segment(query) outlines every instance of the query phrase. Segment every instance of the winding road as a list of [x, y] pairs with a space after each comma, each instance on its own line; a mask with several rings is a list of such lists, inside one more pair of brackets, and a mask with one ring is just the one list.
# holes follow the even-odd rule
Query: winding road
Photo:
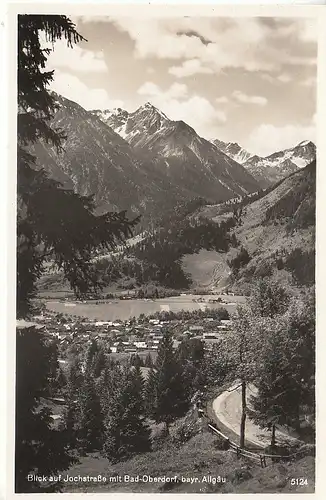
[[[240, 434], [241, 406], [241, 387], [239, 387], [239, 382], [235, 382], [229, 389], [218, 396], [213, 402], [213, 410], [218, 420], [226, 427], [239, 436]], [[246, 439], [256, 445], [265, 447], [265, 446], [270, 444], [271, 438], [271, 431], [261, 429], [247, 417], [246, 422]], [[277, 444], [292, 444], [298, 441], [283, 431], [276, 429], [276, 438]], [[250, 408], [249, 397], [256, 394], [257, 390], [254, 386], [249, 384], [247, 387], [247, 404]]]

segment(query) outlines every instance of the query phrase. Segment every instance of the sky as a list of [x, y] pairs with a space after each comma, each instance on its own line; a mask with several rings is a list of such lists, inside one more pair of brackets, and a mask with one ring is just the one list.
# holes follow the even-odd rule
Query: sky
[[130, 112], [149, 101], [173, 120], [185, 120], [202, 137], [238, 143], [252, 154], [264, 156], [295, 145], [304, 140], [315, 140], [316, 113], [317, 31], [316, 19], [273, 17], [161, 17], [143, 18], [82, 16], [73, 18], [79, 33], [88, 40], [68, 49], [65, 41], [56, 42], [48, 60], [48, 68], [56, 70], [52, 89], [88, 109], [108, 109], [120, 107]]

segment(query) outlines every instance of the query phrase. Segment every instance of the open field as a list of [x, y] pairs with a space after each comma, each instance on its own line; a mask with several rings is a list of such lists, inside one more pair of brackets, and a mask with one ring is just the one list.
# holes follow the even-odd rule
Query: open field
[[193, 282], [193, 286], [214, 288], [219, 286], [222, 282], [226, 280], [230, 273], [230, 269], [226, 261], [226, 254], [212, 250], [201, 249], [198, 253], [184, 255], [182, 259], [182, 267], [185, 272], [190, 275]]

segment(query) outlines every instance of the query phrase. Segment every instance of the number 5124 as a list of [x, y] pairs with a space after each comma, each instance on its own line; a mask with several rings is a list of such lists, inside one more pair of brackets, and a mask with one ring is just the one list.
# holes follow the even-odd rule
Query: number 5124
[[301, 486], [308, 485], [308, 481], [307, 478], [291, 478], [290, 483], [292, 485], [297, 485]]

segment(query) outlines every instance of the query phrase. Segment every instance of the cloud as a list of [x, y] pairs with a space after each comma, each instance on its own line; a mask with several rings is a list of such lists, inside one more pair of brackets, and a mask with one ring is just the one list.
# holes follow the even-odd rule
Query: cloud
[[173, 66], [169, 68], [168, 72], [178, 78], [188, 77], [197, 74], [213, 74], [213, 69], [211, 68], [202, 66], [200, 59], [190, 59], [185, 61], [179, 66]]
[[135, 57], [143, 59], [152, 58], [176, 60], [185, 59], [181, 66], [171, 66], [172, 74], [179, 77], [187, 76], [195, 72], [218, 72], [225, 68], [242, 68], [249, 72], [260, 71], [277, 71], [281, 69], [283, 64], [315, 64], [316, 46], [309, 45], [316, 25], [315, 20], [311, 20], [307, 25], [304, 20], [292, 19], [281, 19], [274, 18], [271, 25], [258, 18], [207, 18], [182, 17], [170, 18], [146, 18], [138, 19], [136, 24], [133, 18], [120, 17], [113, 20], [117, 28], [128, 33], [135, 45]]
[[63, 96], [81, 105], [85, 110], [98, 109], [111, 109], [117, 107], [124, 107], [124, 102], [120, 100], [114, 100], [110, 99], [108, 94], [105, 89], [101, 88], [89, 89], [80, 79], [73, 75], [57, 70], [56, 69], [54, 82], [51, 85], [51, 89]]
[[299, 35], [300, 39], [306, 42], [310, 42], [317, 43], [318, 37], [318, 32], [316, 20], [315, 18], [310, 18], [306, 19], [301, 19], [299, 22]]
[[225, 112], [219, 110], [214, 107], [209, 100], [202, 96], [194, 94], [190, 95], [187, 86], [178, 82], [174, 82], [168, 89], [164, 90], [152, 82], [147, 82], [138, 89], [138, 94], [145, 96], [146, 100], [149, 100], [167, 115], [171, 120], [183, 120], [195, 129], [199, 135], [206, 137], [210, 137], [214, 135], [214, 131], [220, 125], [225, 123], [227, 118]]
[[229, 101], [229, 100], [226, 96], [222, 96], [217, 98], [214, 100], [218, 103], [228, 103]]
[[65, 70], [69, 72], [83, 72], [106, 73], [108, 69], [104, 59], [104, 54], [100, 51], [95, 52], [84, 49], [77, 45], [74, 45], [73, 48], [67, 46], [67, 42], [64, 40], [59, 40], [53, 44], [46, 42], [44, 35], [41, 35], [41, 42], [43, 47], [51, 49], [51, 52], [48, 57], [46, 65], [46, 70], [58, 69]]
[[285, 73], [281, 74], [277, 77], [277, 80], [283, 83], [290, 83], [288, 82], [292, 81], [292, 77], [288, 74]]
[[246, 104], [253, 104], [263, 106], [265, 106], [268, 102], [266, 98], [261, 96], [249, 96], [238, 90], [237, 90], [232, 93], [232, 95], [235, 100], [241, 103]]
[[163, 92], [158, 85], [152, 82], [145, 82], [138, 90], [138, 94], [142, 95], [153, 96], [165, 96], [165, 98], [170, 98], [175, 99], [186, 97], [188, 93], [188, 89], [186, 85], [178, 82], [174, 82], [167, 91]]
[[266, 156], [274, 152], [293, 147], [303, 140], [310, 140], [315, 141], [316, 127], [313, 119], [310, 125], [303, 126], [305, 125], [289, 124], [278, 127], [271, 124], [263, 124], [252, 131], [245, 146], [249, 151], [262, 156]]
[[308, 87], [315, 87], [317, 84], [316, 76], [312, 76], [307, 78], [301, 82], [299, 83], [303, 86]]

